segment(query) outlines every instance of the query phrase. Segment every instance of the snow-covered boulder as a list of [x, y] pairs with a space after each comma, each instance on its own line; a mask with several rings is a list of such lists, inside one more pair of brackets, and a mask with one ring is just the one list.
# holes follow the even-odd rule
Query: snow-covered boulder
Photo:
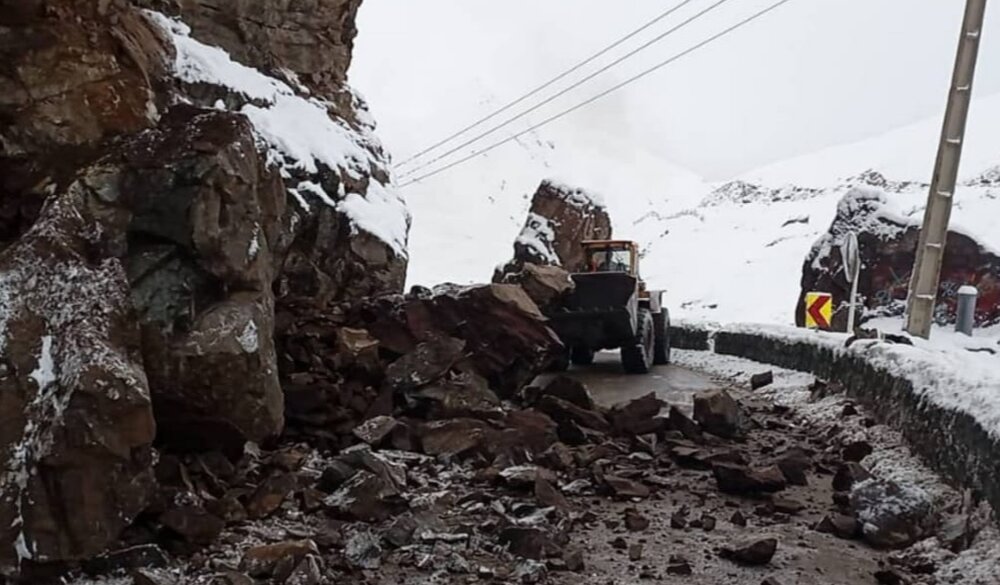
[[935, 507], [932, 497], [923, 489], [915, 485], [902, 484], [891, 480], [875, 478], [869, 478], [855, 485], [850, 494], [850, 502], [851, 508], [862, 529], [862, 535], [869, 544], [881, 548], [902, 548], [908, 546], [932, 533], [939, 522], [939, 514]]
[[[921, 213], [904, 213], [895, 202], [897, 194], [872, 186], [859, 186], [848, 191], [838, 204], [836, 215], [829, 229], [813, 246], [802, 267], [801, 294], [795, 308], [796, 323], [802, 326], [804, 319], [804, 295], [811, 290], [833, 293], [834, 329], [846, 330], [847, 300], [850, 289], [844, 269], [840, 246], [848, 232], [854, 231], [858, 236], [862, 266], [859, 282], [859, 300], [866, 316], [897, 316], [904, 311], [919, 236]], [[966, 284], [974, 286], [980, 291], [976, 317], [980, 325], [1000, 324], [1000, 255], [986, 244], [954, 228], [948, 233], [935, 317], [941, 323], [954, 321], [958, 289]]]
[[525, 263], [559, 266], [570, 272], [581, 271], [586, 263], [580, 243], [586, 240], [610, 239], [612, 232], [611, 221], [601, 197], [583, 189], [571, 187], [548, 179], [540, 185], [533, 198], [524, 227], [514, 242], [514, 258], [496, 272], [494, 281], [499, 282], [508, 274], [519, 272]]

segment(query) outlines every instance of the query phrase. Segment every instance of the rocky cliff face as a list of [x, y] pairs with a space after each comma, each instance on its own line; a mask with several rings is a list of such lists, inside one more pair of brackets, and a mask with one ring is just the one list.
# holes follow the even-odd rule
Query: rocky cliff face
[[245, 440], [262, 441], [281, 432], [284, 421], [279, 357], [285, 338], [274, 316], [312, 315], [334, 303], [403, 290], [409, 216], [389, 177], [387, 163], [363, 104], [345, 84], [359, 0], [318, 0], [306, 3], [229, 0], [131, 3], [125, 0], [3, 0], [0, 4], [0, 368], [0, 566], [6, 574], [27, 563], [80, 559], [101, 551], [146, 504], [152, 487], [151, 448], [154, 438], [171, 449], [214, 448], [238, 454]]
[[[877, 188], [857, 187], [846, 194], [840, 203], [834, 220], [830, 228], [813, 247], [803, 266], [800, 298], [796, 308], [796, 322], [801, 326], [804, 321], [804, 295], [810, 291], [824, 291], [833, 293], [834, 312], [833, 329], [844, 330], [847, 324], [847, 303], [850, 287], [846, 279], [839, 245], [848, 231], [858, 234], [862, 267], [859, 283], [859, 301], [868, 316], [900, 316], [904, 310], [921, 227], [910, 219], [898, 216], [887, 210], [885, 194]], [[1000, 257], [969, 236], [950, 230], [947, 239], [935, 317], [939, 323], [954, 322], [958, 289], [965, 284], [977, 287], [980, 293], [976, 316], [978, 325], [993, 325], [1000, 321]]]

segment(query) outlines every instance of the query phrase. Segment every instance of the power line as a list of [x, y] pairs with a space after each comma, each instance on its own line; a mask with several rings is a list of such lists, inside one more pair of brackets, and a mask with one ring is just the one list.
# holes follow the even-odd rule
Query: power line
[[543, 84], [477, 121], [402, 161], [397, 166], [406, 165], [458, 137], [490, 120], [558, 82], [616, 48], [664, 19], [694, 0], [685, 0], [676, 6], [667, 10], [637, 29], [608, 46]]
[[779, 0], [779, 1], [689, 48], [656, 65], [574, 106], [552, 116], [534, 125], [523, 131], [480, 150], [474, 152], [445, 166], [405, 182], [399, 187], [402, 188], [434, 176], [480, 156], [566, 116], [635, 82], [705, 46], [743, 27], [786, 4], [792, 0]]
[[719, 7], [731, 0], [717, 0], [716, 2], [677, 25], [612, 62], [528, 109], [498, 124], [436, 157], [419, 165], [415, 168], [403, 172], [403, 178], [410, 176], [459, 151], [473, 144], [548, 104], [634, 56]]

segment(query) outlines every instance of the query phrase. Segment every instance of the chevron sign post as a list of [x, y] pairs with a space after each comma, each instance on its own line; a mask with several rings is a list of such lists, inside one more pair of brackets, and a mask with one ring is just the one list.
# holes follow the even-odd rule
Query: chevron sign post
[[828, 330], [831, 328], [832, 314], [832, 295], [828, 293], [818, 292], [811, 292], [806, 294], [805, 305], [805, 324], [807, 328]]

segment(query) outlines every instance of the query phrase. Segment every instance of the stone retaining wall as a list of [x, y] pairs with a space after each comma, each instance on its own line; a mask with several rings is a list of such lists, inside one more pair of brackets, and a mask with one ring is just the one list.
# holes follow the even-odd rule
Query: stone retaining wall
[[1000, 441], [990, 435], [971, 415], [931, 403], [916, 392], [910, 380], [893, 374], [871, 364], [862, 356], [840, 351], [833, 346], [782, 339], [771, 335], [721, 330], [711, 331], [687, 324], [681, 339], [698, 339], [700, 335], [713, 340], [715, 353], [734, 356], [787, 369], [811, 373], [820, 378], [841, 384], [849, 396], [866, 406], [878, 419], [901, 432], [916, 453], [933, 468], [960, 485], [973, 490], [1000, 513]]
[[709, 343], [710, 333], [708, 329], [694, 325], [674, 323], [670, 325], [670, 339], [671, 347], [678, 349], [706, 351], [710, 349]]

